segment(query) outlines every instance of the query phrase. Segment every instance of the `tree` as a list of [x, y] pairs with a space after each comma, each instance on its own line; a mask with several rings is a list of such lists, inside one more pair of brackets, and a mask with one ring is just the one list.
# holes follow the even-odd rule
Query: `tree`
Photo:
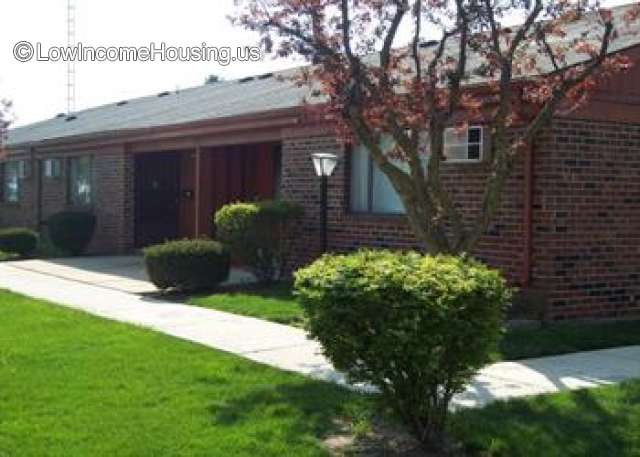
[[0, 99], [0, 156], [4, 150], [4, 144], [6, 140], [7, 132], [12, 120], [11, 117], [11, 108], [12, 104], [9, 100], [5, 99]]
[[[608, 77], [631, 67], [630, 59], [622, 53], [610, 53], [616, 40], [638, 20], [640, 5], [629, 6], [619, 18], [610, 10], [600, 8], [598, 0], [236, 0], [240, 7], [232, 22], [259, 33], [264, 50], [285, 57], [296, 54], [315, 64], [300, 72], [299, 82], [320, 89], [327, 102], [308, 107], [333, 123], [342, 141], [359, 141], [367, 147], [375, 163], [389, 179], [404, 204], [410, 225], [420, 241], [430, 253], [470, 253], [497, 215], [504, 187], [519, 154], [528, 147], [556, 113], [574, 110], [584, 105], [597, 87]], [[465, 217], [441, 178], [441, 168], [445, 158], [445, 131], [452, 126], [463, 128], [474, 121], [486, 124], [491, 136], [487, 178], [479, 212], [472, 218]], [[381, 145], [382, 136], [392, 137], [394, 147], [384, 150]], [[523, 19], [520, 26], [510, 27], [506, 25], [514, 16]], [[412, 32], [407, 45], [400, 45], [404, 31]], [[578, 33], [569, 29], [581, 20], [583, 25]], [[438, 38], [425, 41], [426, 36]]]

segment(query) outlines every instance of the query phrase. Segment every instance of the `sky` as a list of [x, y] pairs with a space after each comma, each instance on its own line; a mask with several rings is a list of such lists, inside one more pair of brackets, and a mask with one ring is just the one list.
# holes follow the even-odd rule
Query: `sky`
[[[236, 47], [255, 45], [256, 36], [229, 23], [227, 15], [233, 12], [233, 0], [74, 0], [76, 9], [76, 41], [91, 47], [148, 46], [152, 42], [158, 44], [163, 42], [173, 47], [200, 46]], [[67, 0], [24, 0], [4, 2], [0, 27], [0, 98], [7, 98], [13, 101], [14, 127], [49, 118], [66, 111], [66, 62], [18, 62], [14, 56], [14, 45], [19, 42], [41, 43], [45, 52], [51, 47], [65, 47], [67, 40]], [[289, 60], [274, 60], [268, 56], [258, 62], [235, 62], [225, 65], [210, 61], [190, 62], [76, 62], [76, 110], [151, 94], [201, 85], [209, 74], [215, 74], [230, 79], [293, 67], [297, 62]], [[604, 5], [611, 6], [628, 3], [629, 0], [604, 0]]]

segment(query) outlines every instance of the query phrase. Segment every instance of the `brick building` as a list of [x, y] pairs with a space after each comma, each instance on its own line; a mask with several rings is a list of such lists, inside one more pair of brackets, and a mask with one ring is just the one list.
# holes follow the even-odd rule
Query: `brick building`
[[[304, 234], [296, 257], [299, 264], [314, 258], [319, 250], [319, 183], [312, 168], [311, 153], [332, 152], [340, 157], [339, 166], [329, 181], [329, 250], [346, 251], [364, 246], [408, 249], [419, 247], [402, 213], [403, 209], [391, 187], [360, 147], [347, 148], [337, 142], [330, 128], [307, 121], [301, 104], [307, 90], [269, 74], [111, 104], [17, 128], [10, 132], [1, 172], [0, 226], [26, 226], [43, 229], [50, 214], [67, 209], [91, 210], [97, 217], [97, 229], [90, 251], [105, 254], [125, 253], [165, 239], [211, 235], [213, 212], [229, 201], [279, 197], [299, 202], [305, 207]], [[475, 256], [501, 269], [514, 285], [544, 293], [549, 318], [620, 317], [640, 314], [640, 67], [609, 81], [583, 110], [556, 119], [521, 158], [510, 179], [498, 219], [480, 243]], [[483, 153], [489, 132], [476, 125], [463, 134], [451, 135], [451, 154], [443, 172], [455, 198], [470, 216], [478, 207], [488, 167]], [[640, 61], [640, 47], [630, 41], [616, 47]]]

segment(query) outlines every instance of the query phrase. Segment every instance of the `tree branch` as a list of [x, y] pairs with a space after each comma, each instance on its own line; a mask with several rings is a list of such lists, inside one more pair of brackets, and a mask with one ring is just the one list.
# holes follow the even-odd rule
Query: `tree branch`
[[491, 222], [495, 217], [501, 202], [501, 198], [507, 178], [513, 166], [514, 160], [518, 153], [523, 147], [531, 142], [542, 129], [547, 126], [559, 104], [566, 99], [567, 93], [576, 88], [594, 73], [601, 65], [607, 57], [609, 46], [613, 31], [613, 24], [607, 21], [598, 56], [589, 63], [579, 75], [572, 79], [564, 79], [560, 85], [555, 88], [552, 95], [518, 139], [513, 144], [510, 148], [506, 148], [505, 155], [495, 167], [489, 179], [483, 196], [481, 208], [475, 223], [473, 232], [465, 241], [464, 250], [469, 250], [487, 230]]
[[[395, 2], [396, 10], [391, 23], [384, 40], [380, 55], [380, 60], [381, 68], [385, 70], [388, 68], [390, 58], [391, 48], [395, 39], [399, 27], [405, 15], [409, 8], [408, 0], [400, 0]], [[382, 73], [386, 75], [386, 70]]]

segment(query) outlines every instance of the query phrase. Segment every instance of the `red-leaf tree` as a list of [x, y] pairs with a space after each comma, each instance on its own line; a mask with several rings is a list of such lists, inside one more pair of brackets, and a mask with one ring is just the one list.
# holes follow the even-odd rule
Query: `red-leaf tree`
[[10, 114], [11, 108], [11, 102], [6, 99], [0, 99], [0, 158], [4, 151], [4, 146], [7, 134], [8, 129], [11, 123], [11, 118]]
[[[323, 95], [323, 101], [309, 106], [335, 125], [341, 140], [362, 142], [400, 196], [415, 234], [429, 252], [469, 253], [496, 217], [506, 181], [518, 156], [559, 111], [573, 110], [583, 106], [603, 80], [630, 67], [630, 59], [615, 49], [616, 40], [632, 32], [640, 7], [633, 4], [615, 15], [594, 0], [237, 0], [239, 10], [232, 21], [258, 33], [265, 49], [281, 57], [300, 55], [314, 64], [299, 73], [300, 84], [308, 84]], [[445, 131], [452, 126], [462, 129], [471, 122], [486, 124], [491, 139], [487, 158], [488, 173], [480, 209], [474, 218], [465, 217], [441, 178], [441, 166], [445, 159]], [[392, 138], [393, 148], [382, 148], [381, 138]], [[522, 20], [519, 26], [506, 26], [516, 18]]]

